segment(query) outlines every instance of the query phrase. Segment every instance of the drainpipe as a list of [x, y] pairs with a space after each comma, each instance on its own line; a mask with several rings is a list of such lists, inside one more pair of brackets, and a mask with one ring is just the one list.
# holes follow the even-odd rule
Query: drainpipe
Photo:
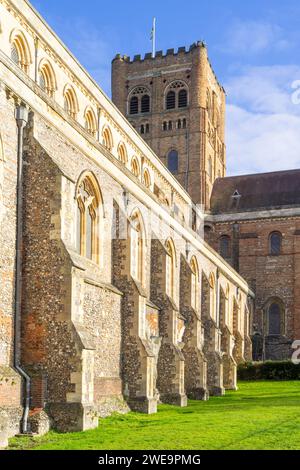
[[23, 105], [19, 105], [16, 109], [16, 118], [18, 130], [17, 172], [17, 201], [16, 244], [15, 277], [15, 311], [14, 334], [14, 367], [23, 378], [25, 383], [25, 398], [24, 411], [22, 419], [22, 433], [24, 434], [28, 433], [28, 420], [30, 401], [30, 389], [31, 387], [30, 378], [21, 367], [20, 362], [21, 338], [21, 311], [22, 289], [22, 247], [23, 225], [23, 145], [24, 129], [28, 121], [28, 109]]

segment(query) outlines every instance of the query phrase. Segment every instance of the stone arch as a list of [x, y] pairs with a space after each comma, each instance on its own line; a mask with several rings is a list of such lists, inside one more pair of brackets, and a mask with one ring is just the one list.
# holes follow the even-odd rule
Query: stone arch
[[97, 178], [92, 172], [86, 171], [81, 174], [78, 180], [76, 187], [75, 199], [77, 204], [77, 212], [76, 223], [77, 227], [76, 240], [76, 247], [79, 254], [88, 258], [97, 263], [99, 263], [102, 252], [101, 234], [103, 233], [104, 208], [102, 194]]
[[134, 156], [131, 161], [131, 171], [134, 176], [138, 178], [140, 175], [140, 166], [137, 157]]
[[111, 129], [106, 125], [105, 124], [102, 130], [102, 143], [107, 150], [112, 151], [113, 147], [113, 139]]
[[56, 76], [53, 68], [50, 62], [46, 59], [42, 59], [39, 64], [39, 83], [42, 89], [52, 98], [54, 97], [54, 94], [57, 89], [57, 85]]
[[63, 95], [64, 97], [64, 108], [65, 110], [69, 115], [71, 117], [75, 120], [79, 111], [79, 105], [76, 93], [74, 89], [71, 85], [67, 84], [64, 89]]
[[122, 142], [120, 142], [118, 146], [118, 157], [121, 163], [124, 163], [122, 164], [126, 165], [128, 161], [128, 155], [126, 147], [124, 143]]
[[151, 186], [151, 177], [148, 169], [146, 167], [143, 172], [143, 182], [145, 186], [149, 189]]
[[85, 111], [85, 128], [89, 134], [90, 134], [94, 137], [96, 137], [97, 131], [97, 121], [96, 116], [93, 109], [89, 106], [88, 106]]
[[29, 68], [32, 63], [32, 57], [29, 45], [25, 35], [21, 30], [15, 29], [10, 33], [11, 54], [11, 58], [25, 73], [29, 73]]
[[264, 322], [264, 336], [284, 336], [286, 331], [286, 308], [284, 303], [281, 298], [275, 296], [269, 298], [265, 304], [263, 309], [264, 315], [263, 324]]
[[146, 230], [143, 217], [141, 212], [139, 208], [135, 208], [132, 212], [129, 221], [129, 228], [130, 250], [130, 267], [132, 277], [138, 281], [143, 285], [145, 284], [146, 274], [146, 253], [147, 243]]

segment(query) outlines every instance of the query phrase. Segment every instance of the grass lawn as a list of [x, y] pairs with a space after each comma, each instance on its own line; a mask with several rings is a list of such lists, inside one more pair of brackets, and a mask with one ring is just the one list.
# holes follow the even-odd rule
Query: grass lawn
[[239, 383], [239, 392], [227, 392], [225, 397], [220, 398], [214, 397], [207, 402], [190, 401], [188, 408], [180, 408], [167, 405], [160, 406], [158, 414], [149, 416], [135, 413], [124, 415], [115, 415], [109, 418], [100, 420], [98, 429], [83, 433], [63, 434], [52, 432], [41, 438], [15, 438], [10, 441], [10, 449], [65, 450], [195, 450], [229, 449], [236, 450], [246, 449], [287, 450], [300, 448], [300, 381], [289, 382], [249, 382]]

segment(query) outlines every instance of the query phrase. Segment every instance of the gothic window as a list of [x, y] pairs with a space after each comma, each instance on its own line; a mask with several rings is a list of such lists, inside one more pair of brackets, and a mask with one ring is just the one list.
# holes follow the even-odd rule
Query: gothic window
[[130, 224], [130, 248], [131, 254], [130, 258], [131, 272], [131, 276], [142, 284], [143, 284], [144, 280], [144, 243], [141, 219], [140, 214], [136, 213], [131, 217]]
[[131, 171], [134, 176], [139, 177], [140, 175], [140, 169], [139, 164], [136, 158], [134, 157], [133, 156], [131, 163]]
[[180, 108], [187, 107], [188, 103], [188, 97], [187, 90], [185, 89], [183, 89], [179, 91], [178, 96], [178, 107]]
[[150, 112], [151, 104], [151, 100], [150, 96], [149, 91], [146, 87], [142, 86], [137, 86], [137, 87], [133, 89], [130, 93], [129, 104], [129, 115], [133, 115], [141, 113], [148, 113]]
[[94, 137], [96, 137], [97, 131], [97, 123], [95, 115], [92, 109], [87, 109], [85, 113], [85, 128], [89, 134], [90, 134]]
[[53, 98], [56, 88], [57, 88], [56, 83], [55, 75], [52, 66], [46, 61], [42, 61], [39, 68], [39, 84], [42, 89], [47, 93], [49, 97]]
[[145, 126], [143, 125], [141, 125], [140, 132], [142, 135], [145, 133]]
[[172, 121], [169, 121], [168, 125], [168, 129], [170, 132], [173, 128], [173, 124]]
[[99, 207], [101, 203], [101, 194], [96, 180], [94, 176], [89, 174], [84, 177], [79, 184], [76, 197], [77, 201], [77, 250], [79, 254], [86, 257], [95, 262], [99, 262]]
[[178, 172], [179, 160], [178, 152], [175, 150], [171, 150], [168, 155], [167, 162], [167, 164], [168, 168], [171, 173], [176, 173]]
[[144, 113], [149, 113], [150, 111], [150, 96], [148, 95], [143, 95], [141, 99], [141, 112]]
[[76, 94], [74, 90], [71, 86], [66, 86], [64, 93], [64, 108], [65, 110], [69, 115], [71, 118], [76, 119], [77, 114], [79, 110], [78, 102], [77, 99]]
[[143, 175], [143, 181], [144, 185], [148, 188], [150, 188], [151, 184], [151, 180], [150, 175], [148, 169], [145, 169]]
[[176, 262], [174, 245], [172, 241], [168, 240], [166, 244], [166, 293], [170, 298], [174, 298], [175, 288], [175, 264]]
[[125, 145], [121, 142], [118, 147], [118, 157], [121, 162], [125, 165], [127, 163], [128, 159], [127, 153]]
[[176, 105], [176, 95], [175, 91], [169, 91], [166, 96], [166, 110], [175, 109]]
[[219, 252], [221, 256], [225, 259], [226, 259], [230, 258], [231, 254], [230, 251], [230, 243], [231, 241], [229, 236], [225, 235], [224, 235], [220, 237], [219, 244]]
[[113, 147], [113, 142], [112, 135], [110, 129], [106, 126], [105, 126], [102, 132], [102, 143], [107, 149], [107, 150], [111, 151]]
[[139, 105], [138, 98], [137, 96], [133, 96], [130, 101], [130, 113], [131, 115], [138, 114], [139, 110], [138, 107]]
[[274, 232], [270, 234], [269, 241], [269, 249], [270, 255], [272, 255], [277, 256], [281, 254], [282, 244], [282, 236], [280, 232]]
[[187, 122], [185, 117], [183, 120], [183, 124], [182, 125], [183, 129], [186, 129], [187, 125]]
[[195, 257], [193, 257], [190, 264], [191, 270], [191, 306], [196, 310], [198, 310], [199, 302], [199, 270], [197, 260]]
[[270, 335], [279, 335], [284, 334], [284, 308], [280, 301], [272, 301], [269, 305], [267, 311], [267, 334]]
[[177, 123], [177, 128], [180, 129], [182, 128], [182, 122], [180, 118]]
[[15, 64], [19, 66], [25, 73], [29, 73], [29, 67], [31, 63], [31, 59], [30, 52], [26, 39], [24, 35], [21, 31], [14, 31], [11, 37], [11, 58]]
[[168, 124], [165, 120], [163, 123], [163, 131], [167, 131], [168, 129]]

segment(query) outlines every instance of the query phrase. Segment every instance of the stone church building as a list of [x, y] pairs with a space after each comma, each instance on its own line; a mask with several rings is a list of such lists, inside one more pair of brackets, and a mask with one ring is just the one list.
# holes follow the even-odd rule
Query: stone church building
[[243, 179], [226, 178], [225, 137], [225, 94], [210, 65], [205, 44], [195, 43], [188, 51], [183, 48], [143, 59], [117, 56], [113, 62], [113, 103], [103, 92], [27, 0], [0, 0], [0, 445], [5, 446], [8, 437], [21, 432], [44, 433], [52, 427], [62, 431], [86, 430], [98, 426], [98, 417], [130, 410], [155, 414], [159, 402], [187, 406], [187, 398], [206, 400], [211, 395], [223, 395], [226, 389], [236, 389], [236, 365], [252, 357], [252, 329], [264, 354], [289, 354], [289, 344], [297, 334], [295, 289], [298, 281], [296, 263], [298, 238], [296, 172], [259, 176], [253, 185], [249, 176]]

